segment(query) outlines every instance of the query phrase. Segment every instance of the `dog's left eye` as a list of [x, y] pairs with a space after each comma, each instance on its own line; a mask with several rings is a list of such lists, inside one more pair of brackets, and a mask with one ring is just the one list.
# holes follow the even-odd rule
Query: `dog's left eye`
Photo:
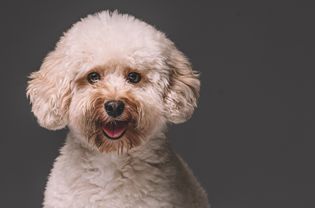
[[99, 80], [100, 80], [101, 77], [99, 76], [101, 75], [96, 72], [92, 72], [88, 74], [87, 79], [89, 82], [89, 83], [93, 84], [97, 82]]
[[135, 72], [130, 72], [127, 77], [128, 81], [132, 83], [138, 83], [141, 79], [141, 75], [139, 73]]

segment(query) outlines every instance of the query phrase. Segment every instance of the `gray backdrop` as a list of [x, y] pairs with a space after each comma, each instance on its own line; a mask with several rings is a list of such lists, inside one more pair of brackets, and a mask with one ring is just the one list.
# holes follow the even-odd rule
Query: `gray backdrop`
[[132, 14], [164, 31], [191, 60], [195, 69], [201, 72], [202, 87], [199, 106], [191, 120], [185, 124], [172, 126], [168, 133], [174, 147], [189, 164], [207, 191], [211, 202], [214, 208], [261, 208], [314, 207], [307, 199], [311, 200], [314, 195], [314, 160], [315, 110], [314, 57], [315, 51], [314, 8], [299, 1], [238, 1], [234, 0], [206, 1], [129, 1], [116, 0], [90, 1], [77, 1], [39, 1], [1, 2], [0, 8], [1, 36], [1, 80], [0, 84], [1, 96], [0, 183], [0, 207], [26, 207], [33, 208], [41, 206], [47, 176], [60, 147], [64, 142], [66, 131], [51, 132], [41, 128], [37, 124], [25, 95], [27, 77], [32, 71], [37, 70], [46, 54], [53, 48], [60, 35], [75, 22], [88, 14], [105, 9], [115, 9]]

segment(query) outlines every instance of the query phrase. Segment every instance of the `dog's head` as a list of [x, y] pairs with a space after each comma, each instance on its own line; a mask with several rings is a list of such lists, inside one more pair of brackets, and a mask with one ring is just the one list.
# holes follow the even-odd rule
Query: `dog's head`
[[84, 18], [73, 26], [58, 42], [55, 50], [48, 54], [39, 70], [31, 74], [27, 92], [32, 104], [32, 110], [41, 126], [54, 130], [63, 128], [67, 126], [79, 138], [101, 152], [125, 151], [139, 145], [144, 141], [162, 132], [167, 122], [178, 123], [186, 121], [191, 116], [196, 105], [200, 84], [197, 73], [191, 69], [191, 65], [187, 59], [164, 34], [147, 24], [129, 15], [121, 15], [116, 12], [112, 13], [106, 11]]

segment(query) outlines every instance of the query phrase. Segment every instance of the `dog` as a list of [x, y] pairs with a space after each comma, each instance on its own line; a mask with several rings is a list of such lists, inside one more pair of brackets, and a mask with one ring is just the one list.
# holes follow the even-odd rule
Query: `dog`
[[165, 134], [167, 123], [183, 123], [190, 118], [195, 108], [199, 94], [200, 83], [197, 72], [193, 70], [189, 61], [164, 34], [148, 24], [130, 15], [117, 12], [102, 11], [84, 18], [77, 22], [61, 37], [54, 50], [47, 55], [38, 71], [32, 73], [28, 80], [27, 95], [32, 106], [32, 110], [40, 126], [52, 130], [56, 130], [68, 127], [69, 131], [65, 144], [61, 149], [52, 169], [46, 187], [43, 204], [43, 208], [206, 208], [210, 207], [206, 193], [183, 160], [173, 151]]

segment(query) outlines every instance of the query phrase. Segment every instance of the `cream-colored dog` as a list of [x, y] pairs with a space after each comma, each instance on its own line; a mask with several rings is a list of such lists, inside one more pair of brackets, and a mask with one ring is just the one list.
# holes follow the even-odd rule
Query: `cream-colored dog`
[[43, 204], [45, 208], [187, 208], [204, 208], [209, 207], [206, 194], [185, 163], [172, 149], [164, 134], [167, 122], [176, 123], [183, 122], [190, 118], [195, 108], [200, 84], [197, 73], [193, 71], [188, 60], [165, 35], [146, 23], [128, 15], [105, 11], [86, 17], [77, 23], [61, 38], [56, 47], [45, 59], [39, 71], [31, 74], [27, 92], [32, 104], [32, 110], [41, 126], [53, 130], [68, 127], [70, 131], [51, 172], [47, 185]]

